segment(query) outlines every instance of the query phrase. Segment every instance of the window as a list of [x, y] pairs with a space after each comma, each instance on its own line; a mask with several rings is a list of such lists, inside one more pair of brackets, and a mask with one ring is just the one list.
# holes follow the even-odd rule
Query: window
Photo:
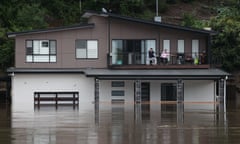
[[145, 64], [150, 61], [148, 61], [148, 51], [151, 47], [156, 53], [156, 40], [150, 40], [152, 39], [147, 40], [137, 39], [132, 39], [128, 40], [128, 39], [123, 40], [119, 39], [120, 40], [115, 39], [117, 40], [112, 40], [112, 50], [111, 48], [112, 63], [113, 65], [117, 65], [139, 64]]
[[178, 48], [177, 46], [178, 53], [184, 53], [184, 40], [178, 40]]
[[194, 57], [198, 57], [199, 55], [199, 40], [192, 40], [192, 55], [193, 59]]
[[[170, 40], [163, 40], [163, 48], [164, 52], [166, 50], [169, 54], [171, 52], [170, 47]], [[170, 60], [170, 55], [167, 55], [167, 58], [169, 62]]]
[[27, 40], [26, 43], [26, 62], [56, 62], [56, 40]]
[[112, 63], [115, 64], [122, 64], [123, 60], [123, 55], [124, 57], [123, 52], [123, 40], [113, 40], [112, 43]]
[[167, 49], [168, 53], [170, 50], [170, 40], [163, 40], [163, 49]]
[[177, 88], [175, 83], [162, 83], [161, 86], [161, 100], [164, 101], [177, 101]]
[[112, 87], [124, 87], [125, 84], [124, 81], [112, 81]]
[[110, 95], [115, 96], [124, 96], [124, 90], [112, 90], [112, 94]]
[[98, 58], [98, 41], [96, 40], [76, 40], [76, 58], [91, 59]]

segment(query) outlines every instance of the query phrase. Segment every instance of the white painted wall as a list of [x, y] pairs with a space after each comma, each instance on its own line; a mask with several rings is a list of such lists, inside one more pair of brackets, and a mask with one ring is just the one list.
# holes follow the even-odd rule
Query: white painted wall
[[[100, 82], [99, 89], [100, 87], [99, 94], [100, 96], [99, 101], [102, 102], [111, 102], [113, 98], [114, 99], [124, 99], [125, 102], [133, 102], [134, 100], [134, 81], [128, 80], [123, 81], [125, 82], [125, 83], [124, 87], [112, 87], [111, 84], [112, 81], [108, 80], [100, 80]], [[125, 96], [116, 96], [112, 97], [111, 95], [111, 91], [113, 90], [124, 90], [125, 92]]]
[[13, 110], [30, 110], [30, 111], [34, 109], [33, 99], [34, 97], [33, 95], [34, 91], [79, 91], [79, 99], [80, 103], [86, 103], [93, 102], [94, 100], [94, 79], [92, 78], [87, 78], [83, 75], [79, 74], [15, 74], [12, 78], [13, 83], [12, 84], [12, 104]]
[[195, 101], [202, 102], [213, 102], [214, 100], [214, 81], [208, 80], [189, 81], [191, 80], [187, 81], [184, 81], [184, 101], [190, 101], [197, 102]]
[[[78, 74], [16, 74], [11, 78], [13, 78], [12, 96], [13, 110], [34, 110], [33, 95], [34, 91], [79, 91], [79, 99], [80, 103], [79, 107], [84, 108], [84, 103], [90, 103], [94, 102], [95, 92], [95, 85], [94, 78], [88, 78], [84, 75]], [[214, 102], [214, 81], [206, 80], [190, 80], [186, 81], [185, 79], [184, 84], [184, 101], [189, 102]], [[125, 80], [125, 84], [124, 87], [111, 87], [111, 80], [100, 80], [99, 83], [100, 83], [99, 88], [100, 88], [99, 93], [100, 97], [99, 98], [100, 102], [110, 102], [114, 99], [124, 99], [125, 102], [134, 102], [134, 80]], [[155, 102], [159, 102], [161, 99], [161, 83], [171, 82], [174, 83], [177, 81], [165, 81], [155, 80], [147, 81], [141, 81], [144, 82], [150, 82], [150, 101]], [[115, 97], [117, 96], [111, 97], [111, 90], [125, 90], [125, 96]]]
[[161, 93], [160, 85], [159, 81], [147, 81], [145, 82], [150, 82], [150, 101], [160, 101], [160, 91]]
[[[184, 80], [184, 101], [189, 102], [213, 102], [214, 100], [214, 81], [206, 80]], [[100, 101], [109, 102], [113, 99], [124, 99], [126, 103], [127, 102], [133, 102], [134, 100], [134, 81], [132, 80], [125, 81], [125, 86], [123, 87], [111, 87], [111, 81], [109, 80], [100, 80]], [[150, 101], [154, 102], [162, 100], [161, 99], [161, 84], [164, 83], [175, 83], [178, 81], [174, 80], [170, 80], [172, 81], [167, 80], [163, 81], [164, 80], [153, 80], [149, 81], [146, 80], [141, 82], [149, 82], [150, 84]], [[125, 96], [123, 97], [118, 97], [114, 96], [113, 98], [111, 95], [111, 91], [113, 90], [124, 90], [125, 92]]]
[[99, 101], [102, 102], [111, 102], [111, 81], [103, 80], [99, 80]]

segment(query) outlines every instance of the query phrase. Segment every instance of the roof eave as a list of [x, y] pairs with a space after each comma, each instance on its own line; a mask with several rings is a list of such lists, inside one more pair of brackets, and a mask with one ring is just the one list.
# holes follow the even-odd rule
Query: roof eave
[[52, 28], [47, 29], [33, 30], [28, 31], [16, 32], [11, 32], [7, 33], [8, 38], [13, 38], [19, 35], [35, 34], [42, 33], [51, 32], [55, 32], [68, 30], [72, 30], [86, 28], [93, 28], [94, 26], [94, 24], [92, 23], [88, 24], [82, 24], [71, 26], [67, 26]]
[[170, 70], [162, 70], [148, 71], [151, 73], [146, 73], [145, 70], [134, 70], [136, 71], [128, 70], [123, 70], [125, 71], [117, 70], [102, 69], [82, 68], [49, 68], [45, 69], [41, 68], [16, 68], [12, 67], [12, 68], [7, 69], [7, 71], [10, 75], [14, 75], [16, 73], [22, 73], [26, 74], [29, 73], [33, 74], [33, 73], [37, 74], [40, 73], [53, 73], [51, 74], [58, 73], [78, 73], [85, 74], [87, 78], [88, 77], [94, 77], [100, 79], [180, 79], [191, 80], [195, 79], [202, 80], [210, 80], [223, 79], [229, 76], [230, 76], [230, 74], [219, 69], [206, 70], [202, 70], [202, 72], [198, 73], [194, 73], [195, 69], [193, 72], [187, 72], [190, 70], [178, 70], [174, 71]]
[[61, 68], [19, 68], [11, 67], [7, 69], [7, 73], [84, 73], [84, 70], [86, 69], [74, 68], [65, 68], [67, 69]]

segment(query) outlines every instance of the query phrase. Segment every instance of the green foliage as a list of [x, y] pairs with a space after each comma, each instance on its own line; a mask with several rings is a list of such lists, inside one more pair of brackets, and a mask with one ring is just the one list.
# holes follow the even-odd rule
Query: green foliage
[[145, 10], [142, 15], [138, 16], [144, 19], [150, 20], [154, 19], [153, 18], [156, 14], [153, 12], [149, 10]]
[[14, 65], [13, 64], [14, 58], [14, 51], [13, 47], [14, 45], [13, 41], [6, 41], [0, 45], [0, 66], [1, 70], [4, 70], [10, 66]]
[[142, 2], [134, 1], [121, 1], [120, 4], [120, 12], [123, 16], [124, 15], [135, 17], [136, 17], [141, 14], [142, 14], [144, 9], [145, 9], [143, 4]]
[[[9, 32], [15, 32], [34, 29], [45, 28], [48, 26], [44, 19], [46, 14], [46, 10], [41, 7], [39, 3], [32, 3], [31, 1], [27, 3], [20, 3], [16, 0], [11, 3], [7, 1], [3, 1], [2, 5], [0, 5], [0, 15], [1, 19], [0, 24], [0, 41], [1, 39], [0, 48], [0, 70], [4, 70], [10, 66], [13, 66], [14, 58], [14, 43], [6, 37], [6, 33]], [[18, 7], [18, 9], [15, 8]]]
[[15, 17], [11, 22], [12, 22], [11, 25], [14, 31], [30, 30], [34, 29], [45, 28], [48, 26], [44, 19], [46, 13], [45, 9], [42, 9], [39, 4], [35, 4], [29, 5], [30, 4], [26, 4], [16, 10]]
[[[9, 40], [6, 36], [6, 32], [15, 32], [36, 29], [40, 29], [48, 27], [52, 27], [79, 23], [81, 15], [85, 10], [92, 10], [101, 11], [101, 8], [111, 9], [113, 13], [146, 19], [151, 19], [155, 16], [156, 4], [156, 0], [78, 0], [9, 0], [1, 0], [0, 9], [0, 69], [5, 69], [8, 67], [13, 66], [14, 56], [14, 45], [13, 40]], [[195, 13], [184, 13], [182, 24], [183, 26], [199, 28], [210, 27], [219, 33], [213, 39], [213, 45], [212, 50], [213, 56], [223, 58], [223, 67], [227, 70], [231, 71], [240, 68], [240, 10], [239, 0], [232, 0], [224, 1], [224, 3], [220, 3], [214, 0], [215, 6], [225, 6], [217, 9], [218, 15], [209, 21], [205, 21], [196, 19]], [[158, 0], [159, 13], [165, 12], [168, 8], [169, 4], [173, 4], [183, 2], [189, 3], [195, 0]], [[213, 7], [214, 10], [217, 7]]]
[[190, 27], [194, 26], [197, 20], [192, 14], [188, 13], [184, 13], [183, 16], [182, 26], [185, 26], [189, 27], [192, 26]]
[[166, 3], [170, 4], [174, 4], [177, 3], [177, 0], [166, 0]]
[[203, 28], [208, 26], [208, 21], [202, 20], [197, 19], [196, 16], [190, 13], [184, 13], [183, 15], [183, 19], [181, 25], [184, 26], [188, 27], [192, 27], [200, 29], [204, 29]]
[[[53, 25], [54, 26], [66, 25], [73, 24], [80, 21], [80, 17], [81, 13], [79, 0], [39, 0], [39, 3], [41, 7], [44, 7], [47, 11], [46, 10], [46, 15], [48, 19], [48, 23]], [[89, 0], [87, 1], [91, 1], [93, 0]]]
[[195, 1], [193, 0], [181, 0], [182, 2], [189, 3]]
[[159, 3], [159, 7], [158, 5], [159, 9], [159, 12], [162, 13], [166, 12], [168, 8], [168, 5], [165, 3]]
[[212, 49], [212, 57], [215, 59], [221, 59], [222, 61], [222, 67], [229, 72], [240, 69], [240, 11], [237, 4], [233, 6], [227, 6], [218, 8], [215, 10], [219, 13], [218, 14], [217, 16], [208, 21], [199, 20], [195, 17], [194, 13], [190, 14], [184, 14], [183, 17], [182, 25], [184, 26], [198, 28], [202, 29], [204, 27], [211, 27], [213, 30], [218, 32], [218, 34], [217, 35], [213, 37], [211, 51]]
[[236, 70], [240, 68], [240, 20], [239, 9], [235, 7], [225, 7], [223, 8], [218, 9], [219, 13], [217, 17], [211, 19], [210, 24], [210, 25], [214, 30], [218, 31], [218, 35], [214, 36], [212, 50], [215, 57], [219, 57], [223, 59], [223, 68], [228, 71], [232, 71]]

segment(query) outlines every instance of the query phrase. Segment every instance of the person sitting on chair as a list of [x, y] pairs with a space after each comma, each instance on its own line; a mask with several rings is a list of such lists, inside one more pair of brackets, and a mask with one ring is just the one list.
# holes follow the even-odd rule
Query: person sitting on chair
[[164, 49], [161, 54], [161, 56], [160, 56], [163, 63], [166, 64], [168, 62], [169, 52], [168, 54], [167, 49]]

